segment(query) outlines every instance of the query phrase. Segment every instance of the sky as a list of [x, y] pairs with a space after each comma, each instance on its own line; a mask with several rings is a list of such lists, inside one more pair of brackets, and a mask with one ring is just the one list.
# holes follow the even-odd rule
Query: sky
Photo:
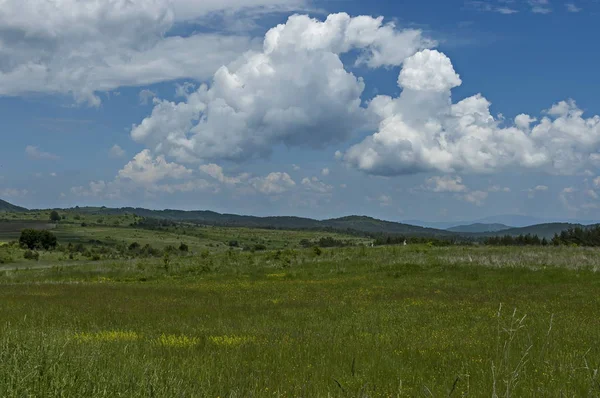
[[600, 220], [600, 107], [597, 39], [600, 35], [599, 0], [421, 0], [417, 1], [285, 0], [0, 0], [0, 199], [31, 208], [89, 206], [165, 208], [259, 215], [294, 215], [321, 219], [356, 214], [391, 220], [457, 221], [506, 214], [523, 214], [542, 218]]

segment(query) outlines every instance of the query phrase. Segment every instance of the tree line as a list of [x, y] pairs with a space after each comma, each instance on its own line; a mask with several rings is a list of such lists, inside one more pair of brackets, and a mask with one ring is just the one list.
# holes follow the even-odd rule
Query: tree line
[[553, 244], [558, 245], [572, 245], [596, 247], [600, 246], [600, 225], [596, 225], [584, 228], [580, 227], [574, 227], [563, 231], [559, 234], [556, 234], [552, 240]]

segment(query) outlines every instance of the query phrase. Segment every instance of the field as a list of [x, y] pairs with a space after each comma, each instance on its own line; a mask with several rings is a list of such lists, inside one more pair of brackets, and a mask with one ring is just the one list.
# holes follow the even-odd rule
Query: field
[[[417, 245], [370, 248], [353, 241], [358, 246], [326, 249], [298, 248], [298, 240], [322, 238], [323, 233], [215, 228], [187, 229], [186, 234], [99, 226], [84, 227], [61, 225], [55, 230], [61, 244], [99, 239], [154, 241], [157, 246], [189, 238], [198, 250], [167, 258], [66, 259], [64, 254], [43, 253], [39, 262], [8, 262], [0, 272], [0, 396], [131, 397], [314, 397], [491, 396], [600, 397], [600, 251], [593, 249], [566, 247], [436, 247]], [[230, 240], [268, 242], [267, 251], [231, 250], [225, 243]]]

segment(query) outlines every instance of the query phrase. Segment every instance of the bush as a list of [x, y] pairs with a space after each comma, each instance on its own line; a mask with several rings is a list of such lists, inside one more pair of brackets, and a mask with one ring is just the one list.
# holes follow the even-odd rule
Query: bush
[[178, 250], [172, 245], [168, 245], [164, 248], [164, 252], [167, 253], [174, 253]]
[[57, 211], [52, 211], [50, 214], [50, 221], [55, 222], [57, 222], [61, 220], [61, 218]]
[[57, 245], [57, 239], [55, 235], [48, 231], [42, 230], [26, 229], [21, 232], [21, 235], [19, 241], [20, 245], [29, 249], [30, 250], [41, 249], [48, 250], [55, 249]]
[[239, 247], [239, 242], [235, 240], [233, 240], [229, 242], [229, 247]]
[[322, 250], [317, 246], [314, 246], [313, 251], [313, 252], [316, 256], [320, 256], [322, 254]]
[[336, 239], [332, 237], [322, 237], [318, 242], [318, 246], [326, 248], [329, 247], [342, 247], [347, 246], [347, 243], [343, 241]]
[[24, 253], [23, 257], [28, 260], [32, 260], [39, 261], [39, 254], [40, 253], [29, 250], [28, 250]]
[[182, 242], [179, 247], [179, 251], [182, 252], [186, 253], [190, 250], [189, 249], [188, 245]]
[[0, 253], [0, 264], [5, 264], [12, 263], [13, 261], [13, 259], [11, 255], [6, 253]]
[[151, 245], [147, 244], [142, 248], [142, 255], [144, 255], [150, 257], [158, 257], [162, 254], [160, 251], [160, 250], [153, 248]]
[[140, 248], [140, 244], [138, 242], [134, 242], [130, 244], [128, 249], [131, 251], [139, 250]]
[[306, 239], [302, 239], [300, 242], [300, 246], [305, 248], [309, 248], [309, 247], [313, 246], [313, 244], [310, 240]]

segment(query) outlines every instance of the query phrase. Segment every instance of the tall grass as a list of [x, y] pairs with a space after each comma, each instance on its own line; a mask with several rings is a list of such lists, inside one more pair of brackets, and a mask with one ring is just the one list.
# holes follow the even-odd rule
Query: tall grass
[[373, 397], [424, 396], [559, 397], [600, 396], [600, 317], [600, 275], [596, 272], [599, 260], [596, 250], [563, 248], [534, 249], [396, 247], [376, 249], [326, 249], [318, 256], [312, 251], [212, 254], [206, 258], [175, 258], [167, 271], [160, 260], [117, 262], [39, 270], [6, 272], [0, 275], [0, 397], [36, 396], [219, 397]]

